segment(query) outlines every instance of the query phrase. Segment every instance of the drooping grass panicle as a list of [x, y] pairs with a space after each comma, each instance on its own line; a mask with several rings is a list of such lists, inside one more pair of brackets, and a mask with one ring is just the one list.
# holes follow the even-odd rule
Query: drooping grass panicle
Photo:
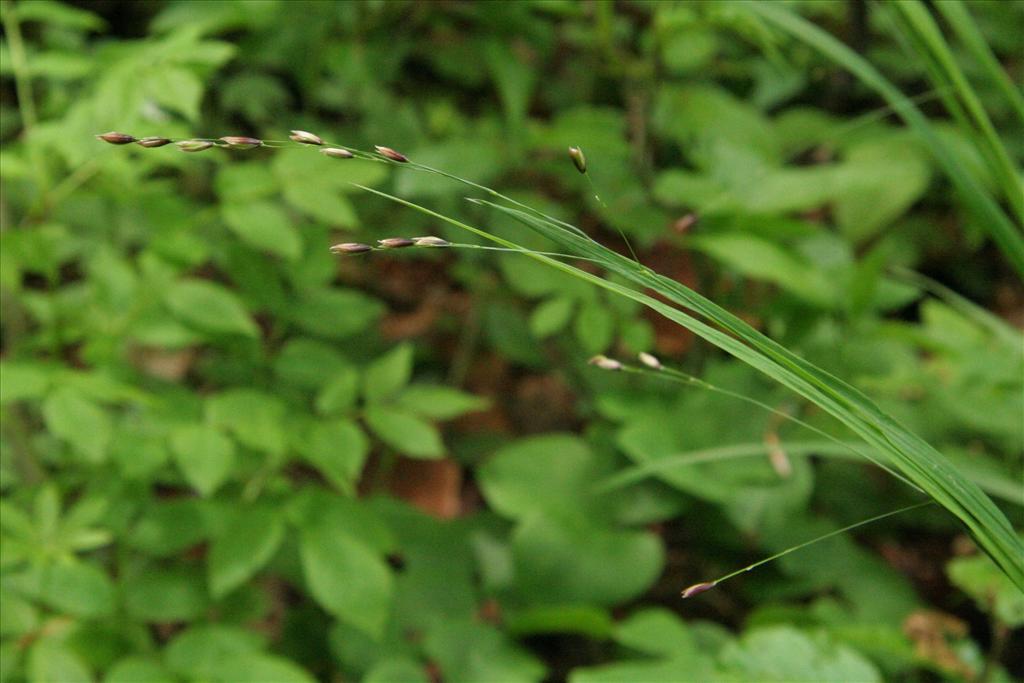
[[[651, 289], [667, 299], [671, 304], [612, 280], [535, 253], [530, 256], [578, 278], [644, 304], [761, 371], [828, 411], [889, 459], [893, 467], [961, 520], [980, 545], [1015, 583], [1024, 589], [1024, 547], [1002, 512], [973, 482], [969, 481], [938, 452], [881, 411], [863, 393], [813, 365], [767, 337], [737, 317], [679, 283], [658, 274], [559, 225], [558, 221], [541, 219], [538, 211], [527, 212], [483, 200], [476, 200], [514, 217], [525, 225], [553, 239], [573, 254], [598, 260], [602, 266], [634, 283], [636, 287]], [[371, 188], [363, 189], [512, 249], [518, 244], [401, 198]]]
[[360, 254], [372, 251], [388, 251], [405, 248], [442, 248], [493, 251], [510, 253], [538, 254], [550, 257], [583, 260], [570, 254], [538, 251], [520, 247], [515, 248], [497, 247], [485, 245], [452, 242], [436, 236], [422, 236], [413, 238], [399, 237], [391, 237], [377, 240], [377, 246], [354, 242], [337, 244], [330, 247], [331, 252], [339, 255], [350, 254]]
[[[377, 149], [376, 154], [350, 149], [359, 157], [398, 165], [452, 179], [483, 192], [499, 202], [474, 198], [470, 200], [506, 215], [558, 244], [567, 254], [547, 254], [526, 249], [519, 244], [397, 196], [353, 183], [355, 186], [490, 241], [506, 250], [518, 252], [577, 278], [644, 305], [689, 330], [813, 402], [839, 420], [887, 458], [891, 467], [958, 518], [979, 544], [1015, 584], [1024, 590], [1024, 546], [1004, 515], [978, 487], [962, 475], [940, 453], [883, 412], [862, 392], [800, 357], [713, 302], [685, 286], [599, 244], [579, 228], [489, 188], [446, 171], [416, 163], [403, 156], [397, 160]], [[621, 277], [629, 285], [558, 260], [563, 255], [596, 262], [608, 272]], [[353, 243], [340, 253], [358, 253], [375, 250], [371, 246]], [[322, 145], [324, 140], [310, 133], [299, 137], [298, 143]], [[657, 292], [659, 299], [646, 292]]]

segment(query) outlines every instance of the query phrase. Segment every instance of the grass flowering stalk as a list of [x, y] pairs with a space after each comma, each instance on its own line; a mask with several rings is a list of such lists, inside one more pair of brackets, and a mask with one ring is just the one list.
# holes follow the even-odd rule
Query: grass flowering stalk
[[[974, 482], [970, 481], [940, 453], [880, 409], [862, 392], [799, 356], [692, 289], [598, 243], [579, 227], [555, 218], [495, 190], [445, 171], [420, 164], [393, 149], [378, 146], [375, 153], [327, 143], [361, 158], [449, 178], [488, 195], [491, 199], [466, 198], [472, 202], [506, 215], [559, 245], [566, 253], [539, 253], [489, 232], [394, 195], [354, 183], [356, 187], [493, 242], [505, 250], [519, 252], [556, 269], [648, 307], [751, 366], [825, 410], [885, 456], [891, 468], [962, 522], [972, 537], [1014, 584], [1024, 591], [1024, 546], [1003, 513]], [[591, 261], [626, 281], [628, 285], [559, 260], [565, 256]], [[326, 144], [318, 135], [293, 130], [293, 142], [317, 146]], [[339, 253], [361, 253], [377, 249], [371, 246], [354, 243]]]
[[[960, 520], [978, 544], [1019, 588], [1024, 589], [1024, 547], [1003, 513], [976, 484], [966, 478], [940, 453], [878, 408], [866, 395], [783, 347], [724, 309], [689, 288], [600, 245], [577, 228], [572, 229], [534, 209], [524, 210], [485, 200], [470, 200], [511, 216], [528, 227], [553, 240], [572, 255], [596, 261], [607, 270], [630, 281], [632, 288], [544, 255], [529, 254], [536, 259], [576, 277], [640, 303], [679, 324], [784, 385], [830, 413], [889, 459], [892, 467]], [[520, 245], [407, 200], [364, 186], [360, 188], [485, 238], [509, 249], [523, 250]], [[487, 187], [488, 193], [515, 205], [520, 204]], [[443, 171], [443, 176], [460, 180], [472, 187], [481, 186]], [[658, 293], [671, 304], [644, 293], [645, 288]]]
[[932, 505], [934, 501], [928, 500], [903, 507], [845, 526], [786, 549], [711, 581], [697, 583], [688, 587], [681, 592], [681, 597], [687, 599], [711, 589], [730, 579], [776, 560], [814, 544], [851, 531], [857, 528], [906, 512]]

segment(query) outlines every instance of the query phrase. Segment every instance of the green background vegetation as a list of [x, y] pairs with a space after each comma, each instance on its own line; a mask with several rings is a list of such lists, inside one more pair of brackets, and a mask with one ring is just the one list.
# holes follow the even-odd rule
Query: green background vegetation
[[[501, 212], [464, 201], [471, 189], [440, 177], [367, 161], [329, 159], [306, 147], [200, 152], [108, 146], [93, 136], [109, 130], [177, 138], [246, 135], [281, 141], [296, 127], [363, 150], [383, 144], [572, 222], [622, 254], [626, 234], [644, 264], [704, 294], [796, 353], [857, 387], [937, 449], [996, 502], [1018, 530], [1024, 523], [1024, 294], [1018, 272], [1024, 119], [1015, 87], [1024, 65], [1022, 2], [950, 4], [931, 20], [923, 5], [848, 2], [776, 3], [766, 13], [741, 2], [300, 2], [4, 3], [0, 67], [2, 364], [0, 368], [0, 681], [208, 682], [403, 681], [732, 681], [1009, 680], [1024, 674], [1024, 598], [945, 510], [931, 505], [813, 545], [683, 602], [680, 591], [827, 532], [923, 499], [918, 493], [821, 434], [870, 450], [819, 408], [638, 305], [518, 254], [435, 248], [334, 257], [330, 244], [433, 233], [464, 244], [479, 239], [353, 186], [388, 191], [542, 252], [561, 248]], [[854, 48], [928, 116], [905, 127], [875, 92], [785, 25], [800, 15]], [[594, 353], [628, 360], [645, 350], [721, 390], [588, 366]], [[584, 148], [593, 185], [570, 164], [568, 145]]]

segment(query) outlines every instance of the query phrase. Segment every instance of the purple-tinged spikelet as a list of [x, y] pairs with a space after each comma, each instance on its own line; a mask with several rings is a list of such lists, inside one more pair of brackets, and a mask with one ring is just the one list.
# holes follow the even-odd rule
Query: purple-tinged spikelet
[[429, 247], [446, 247], [451, 245], [450, 242], [442, 238], [434, 236], [424, 236], [413, 238], [414, 246]]
[[679, 234], [686, 234], [697, 225], [699, 218], [697, 214], [693, 213], [689, 213], [676, 220], [673, 226], [674, 231]]
[[644, 352], [639, 352], [638, 358], [642, 364], [652, 369], [659, 370], [663, 367], [659, 359], [650, 353]]
[[682, 591], [682, 598], [686, 599], [715, 587], [717, 582], [701, 582], [703, 583], [698, 583], [691, 586]]
[[623, 366], [622, 363], [614, 359], [609, 358], [603, 355], [598, 355], [591, 358], [588, 363], [601, 369], [614, 371], [621, 370]]
[[290, 131], [289, 139], [302, 144], [317, 145], [323, 145], [323, 140], [318, 136], [310, 132], [299, 130]]
[[205, 140], [184, 140], [175, 144], [181, 151], [188, 152], [198, 152], [206, 150], [214, 146], [213, 142]]
[[145, 148], [155, 148], [164, 146], [173, 142], [170, 139], [156, 136], [149, 136], [136, 140], [136, 144], [137, 144]]
[[393, 161], [402, 163], [406, 163], [410, 160], [406, 156], [388, 147], [375, 145], [375, 150], [381, 155]]
[[343, 243], [334, 245], [330, 247], [330, 252], [338, 254], [352, 254], [368, 252], [373, 250], [373, 247], [367, 244], [351, 242], [353, 243]]
[[96, 135], [97, 139], [116, 145], [123, 145], [135, 142], [136, 138], [130, 135], [113, 131], [100, 135]]
[[354, 157], [354, 154], [347, 149], [331, 147], [327, 147], [320, 150], [321, 153], [325, 155], [333, 158], [350, 159]]
[[264, 145], [261, 139], [243, 136], [225, 136], [220, 138], [220, 141], [224, 142], [229, 147], [236, 149], [250, 149]]
[[393, 238], [387, 238], [378, 240], [378, 243], [381, 247], [389, 249], [409, 247], [415, 245], [416, 243], [413, 239], [407, 238], [395, 237]]
[[580, 147], [569, 147], [568, 153], [574, 165], [581, 174], [585, 174], [587, 170], [587, 165], [585, 156]]

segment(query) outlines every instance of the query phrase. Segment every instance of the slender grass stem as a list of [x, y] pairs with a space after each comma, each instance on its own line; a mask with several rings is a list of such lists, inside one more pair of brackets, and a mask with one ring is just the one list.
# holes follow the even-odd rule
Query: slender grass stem
[[[856, 75], [864, 84], [877, 92], [892, 105], [900, 116], [918, 135], [957, 188], [962, 199], [984, 229], [999, 247], [1018, 274], [1024, 275], [1024, 236], [1019, 227], [1002, 210], [979, 180], [962, 166], [957, 156], [946, 141], [938, 135], [924, 114], [868, 61], [828, 33], [784, 8], [772, 3], [748, 3], [743, 6], [774, 27], [786, 32], [817, 50]], [[1020, 583], [1024, 589], [1024, 562], [1021, 562]]]
[[[23, 135], [27, 140], [38, 123], [26, 53], [16, 6], [8, 0], [4, 0], [0, 6], [0, 16], [9, 47], [11, 69], [13, 73], [20, 117], [22, 125]], [[28, 144], [28, 150], [37, 184], [40, 197], [45, 195], [49, 184], [44, 160], [38, 145]]]
[[934, 502], [929, 500], [890, 511], [843, 527], [791, 547], [711, 581], [695, 584], [682, 591], [682, 597], [685, 599], [715, 587], [726, 581], [814, 544], [848, 532], [860, 527], [900, 514], [934, 504]]
[[[967, 479], [939, 453], [879, 409], [861, 392], [823, 371], [757, 331], [735, 316], [679, 283], [644, 268], [637, 270], [635, 262], [537, 216], [482, 200], [478, 200], [510, 215], [580, 255], [598, 259], [609, 270], [623, 276], [637, 286], [652, 289], [673, 303], [668, 304], [645, 293], [546, 256], [526, 253], [531, 257], [583, 280], [641, 303], [692, 331], [809, 399], [840, 420], [881, 452], [889, 454], [895, 467], [964, 523], [978, 542], [1016, 585], [1024, 589], [1024, 548], [1004, 515], [974, 483]], [[363, 189], [507, 247], [518, 248], [517, 244], [412, 202], [378, 190]]]
[[657, 370], [622, 364], [620, 371], [637, 374], [694, 386], [754, 405], [787, 421], [800, 426], [828, 440], [858, 457], [865, 459], [920, 493], [924, 493], [922, 489], [887, 464], [841, 440], [825, 431], [803, 420], [746, 395], [719, 387], [682, 371], [665, 366]]
[[[640, 260], [629, 239], [619, 225], [615, 225], [616, 230], [625, 244], [633, 259], [640, 266]], [[608, 206], [600, 196], [597, 191], [596, 186], [588, 171], [584, 171], [583, 175], [586, 179], [593, 194], [594, 199], [606, 210], [608, 210]]]
[[[598, 482], [593, 489], [594, 494], [607, 494], [635, 484], [657, 475], [700, 464], [748, 458], [767, 454], [771, 448], [770, 444], [751, 442], [690, 451], [671, 455], [644, 462], [610, 476]], [[788, 441], [783, 444], [787, 455], [797, 457], [818, 455], [860, 462], [860, 458], [852, 448], [852, 445], [841, 441], [838, 445], [830, 441], [792, 442]]]

